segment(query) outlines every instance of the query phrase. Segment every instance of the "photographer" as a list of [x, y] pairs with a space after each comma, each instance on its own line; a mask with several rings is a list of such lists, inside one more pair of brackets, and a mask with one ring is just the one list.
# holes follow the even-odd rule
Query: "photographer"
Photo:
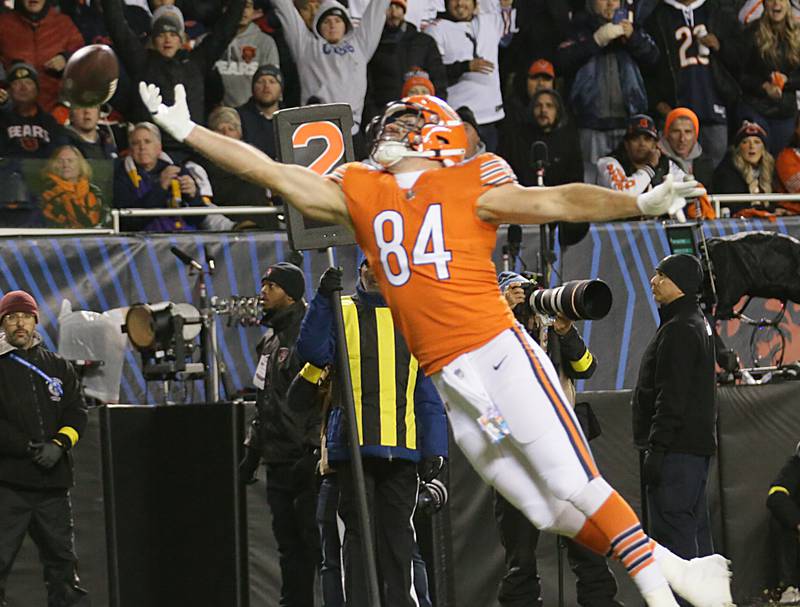
[[[597, 364], [571, 320], [559, 314], [551, 323], [542, 316], [532, 311], [527, 303], [530, 295], [537, 287], [536, 282], [514, 272], [504, 271], [498, 277], [500, 289], [517, 319], [547, 353], [559, 374], [564, 391], [573, 404], [575, 395], [573, 380], [592, 377]], [[495, 515], [501, 540], [506, 552], [506, 570], [498, 592], [498, 601], [502, 607], [519, 607], [542, 604], [541, 589], [535, 554], [540, 532], [515, 508], [499, 494], [495, 492]], [[577, 580], [577, 602], [583, 607], [606, 607], [620, 605], [615, 599], [618, 584], [602, 557], [567, 539], [568, 560]], [[581, 403], [576, 411], [583, 431], [590, 440], [600, 434], [597, 422], [587, 404]]]

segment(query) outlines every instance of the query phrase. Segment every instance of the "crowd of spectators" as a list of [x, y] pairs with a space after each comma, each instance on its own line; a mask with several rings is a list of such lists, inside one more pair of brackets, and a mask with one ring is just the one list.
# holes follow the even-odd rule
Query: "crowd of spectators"
[[[169, 105], [175, 84], [184, 84], [192, 119], [228, 136], [243, 140], [276, 157], [273, 115], [280, 108], [344, 101], [352, 106], [354, 147], [358, 159], [369, 155], [367, 126], [388, 102], [413, 94], [437, 94], [466, 116], [476, 143], [507, 158], [523, 185], [586, 182], [639, 193], [657, 185], [666, 175], [696, 177], [710, 193], [800, 193], [800, 137], [797, 126], [800, 80], [800, 13], [789, 0], [484, 0], [176, 0], [5, 0], [0, 6], [0, 148], [4, 174], [20, 174], [17, 164], [39, 163], [13, 200], [7, 190], [0, 205], [0, 224], [70, 227], [104, 225], [113, 207], [281, 204], [270, 196], [201, 159], [153, 125], [136, 92], [139, 80], [158, 85]], [[84, 44], [111, 44], [121, 63], [117, 93], [103, 107], [71, 108], [60, 95], [61, 78], [68, 58]], [[210, 220], [131, 221], [124, 228], [157, 230], [279, 228], [277, 215]], [[725, 213], [768, 217], [800, 211], [799, 203], [757, 201], [732, 205]], [[704, 199], [701, 214], [714, 218], [714, 208]], [[36, 184], [26, 183], [33, 173], [40, 176]]]

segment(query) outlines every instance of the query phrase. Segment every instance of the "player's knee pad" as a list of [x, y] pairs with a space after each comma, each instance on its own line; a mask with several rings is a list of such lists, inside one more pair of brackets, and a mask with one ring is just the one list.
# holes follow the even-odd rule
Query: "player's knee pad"
[[609, 497], [612, 493], [613, 489], [603, 477], [597, 476], [587, 483], [578, 491], [571, 496], [568, 500], [581, 512], [588, 517], [595, 513]]

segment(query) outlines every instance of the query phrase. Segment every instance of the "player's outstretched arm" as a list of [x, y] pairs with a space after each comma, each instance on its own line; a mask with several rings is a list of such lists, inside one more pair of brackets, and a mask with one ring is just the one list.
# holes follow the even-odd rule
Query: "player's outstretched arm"
[[488, 190], [478, 199], [477, 212], [479, 219], [492, 223], [542, 224], [556, 221], [577, 222], [605, 221], [643, 215], [650, 216], [677, 215], [686, 204], [686, 199], [704, 195], [705, 191], [696, 181], [674, 182], [671, 176], [667, 176], [664, 182], [649, 192], [635, 196], [588, 184], [571, 184], [560, 186], [539, 188], [533, 187], [527, 188], [511, 184]]
[[185, 99], [185, 88], [181, 85], [175, 86], [175, 105], [167, 107], [163, 104], [158, 86], [140, 83], [140, 93], [155, 122], [179, 141], [183, 141], [225, 170], [280, 195], [307, 217], [324, 222], [351, 225], [344, 195], [339, 186], [304, 167], [276, 162], [258, 149], [243, 142], [216, 133], [191, 121]]

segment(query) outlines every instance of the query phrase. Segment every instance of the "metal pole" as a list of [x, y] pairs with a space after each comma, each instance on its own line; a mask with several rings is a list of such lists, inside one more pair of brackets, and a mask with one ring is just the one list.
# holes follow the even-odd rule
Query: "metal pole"
[[649, 512], [647, 496], [647, 486], [645, 478], [644, 469], [645, 451], [640, 448], [639, 453], [640, 490], [641, 508], [641, 523], [644, 531], [649, 534]]
[[[336, 333], [336, 353], [337, 383], [340, 389], [341, 401], [345, 408], [348, 420], [351, 466], [356, 494], [356, 502], [362, 541], [362, 547], [369, 599], [368, 604], [372, 607], [380, 607], [380, 596], [375, 558], [376, 554], [373, 542], [372, 525], [366, 495], [365, 480], [361, 455], [359, 436], [354, 404], [352, 380], [350, 375], [349, 362], [341, 300], [337, 293], [333, 293], [331, 297]], [[327, 252], [330, 266], [334, 266], [333, 249], [328, 247]], [[360, 575], [362, 572], [346, 572], [350, 575]]]

